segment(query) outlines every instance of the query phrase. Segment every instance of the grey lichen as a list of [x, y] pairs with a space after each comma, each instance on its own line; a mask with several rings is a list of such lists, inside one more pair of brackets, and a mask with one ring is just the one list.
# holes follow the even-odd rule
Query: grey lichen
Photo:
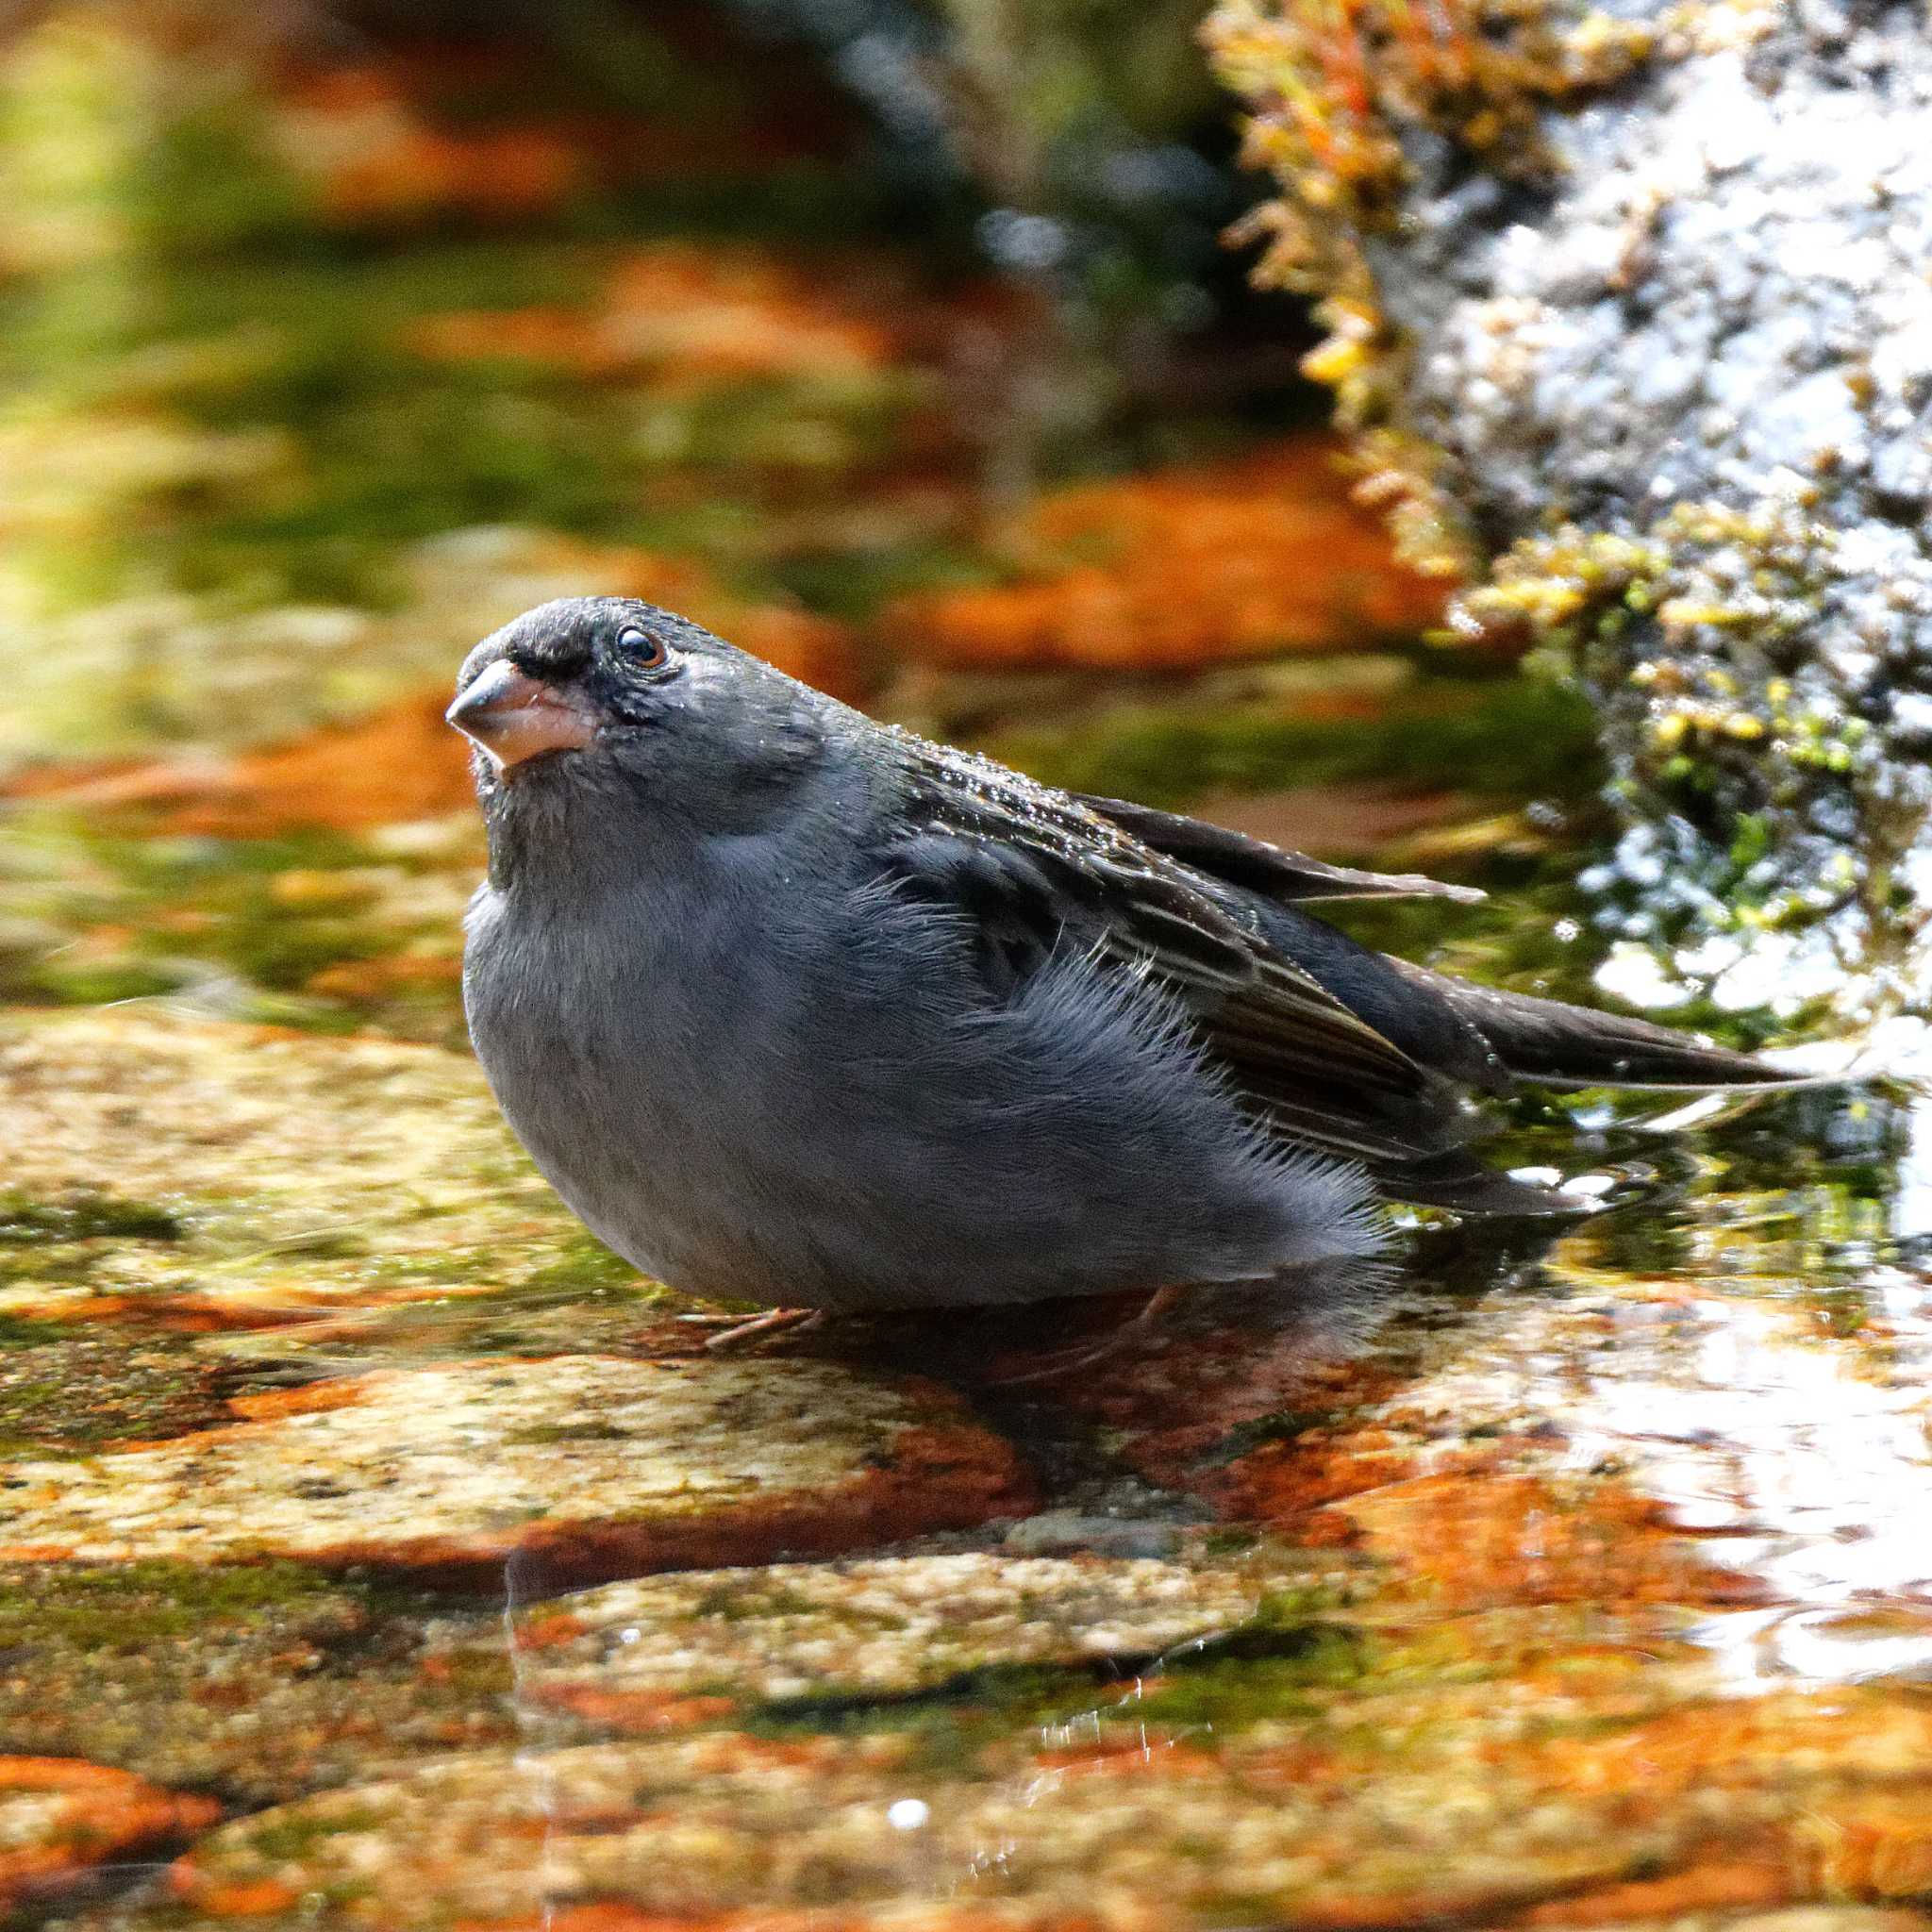
[[[1502, 168], [1441, 117], [1399, 117], [1400, 213], [1349, 225], [1361, 268], [1326, 291], [1373, 316], [1381, 439], [1398, 438], [1396, 460], [1370, 448], [1413, 527], [1452, 531], [1495, 562], [1460, 602], [1458, 628], [1512, 631], [1591, 687], [1606, 722], [1617, 798], [1633, 828], [1603, 876], [1630, 933], [1669, 940], [1727, 933], [1732, 950], [1791, 958], [1864, 968], [1858, 991], [1890, 1002], [1917, 989], [1915, 941], [1932, 900], [1931, 655], [1923, 642], [1932, 599], [1932, 159], [1922, 134], [1932, 92], [1932, 44], [1921, 8], [1884, 0], [1697, 7], [1631, 0], [1617, 14], [1652, 34], [1650, 53], [1605, 89], [1546, 95], [1535, 117], [1538, 169]], [[1342, 346], [1316, 360], [1354, 413], [1364, 378]], [[1305, 191], [1275, 156], [1266, 154], [1291, 201]], [[1823, 940], [1765, 942], [1806, 926]]]

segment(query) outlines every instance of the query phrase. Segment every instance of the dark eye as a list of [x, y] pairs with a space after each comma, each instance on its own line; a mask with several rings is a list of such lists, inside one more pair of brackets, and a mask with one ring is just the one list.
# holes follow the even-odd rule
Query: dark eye
[[618, 640], [618, 647], [635, 667], [646, 670], [659, 668], [669, 660], [669, 649], [661, 638], [641, 628], [633, 626], [624, 629]]

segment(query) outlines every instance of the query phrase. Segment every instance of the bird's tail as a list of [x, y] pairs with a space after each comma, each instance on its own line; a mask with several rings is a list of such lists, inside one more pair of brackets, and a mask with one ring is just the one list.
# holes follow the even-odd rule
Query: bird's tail
[[1665, 1089], [1777, 1088], [1807, 1083], [1813, 1076], [1784, 1070], [1762, 1059], [1706, 1043], [1649, 1022], [1468, 983], [1397, 961], [1403, 974], [1425, 986], [1484, 1037], [1510, 1076], [1526, 1083], [1561, 1087], [1607, 1086]]

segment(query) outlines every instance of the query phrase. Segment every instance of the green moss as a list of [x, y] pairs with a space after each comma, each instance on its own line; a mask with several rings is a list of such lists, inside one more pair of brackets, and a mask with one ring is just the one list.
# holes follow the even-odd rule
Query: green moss
[[1439, 786], [1520, 797], [1526, 791], [1571, 799], [1586, 794], [1596, 775], [1593, 724], [1588, 705], [1575, 690], [1512, 678], [1475, 680], [1424, 678], [1369, 721], [1304, 720], [1273, 704], [1195, 710], [1179, 704], [1121, 709], [1069, 732], [1010, 731], [983, 747], [1050, 783], [1173, 807], [1210, 791], [1247, 791], [1354, 780], [1400, 785]]
[[[1702, 856], [1680, 851], [1677, 863], [1703, 901], [1698, 921], [1750, 931], [1802, 926], [1837, 906], [1857, 901], [1882, 931], [1897, 899], [1898, 865], [1917, 823], [1899, 811], [1879, 735], [1823, 677], [1791, 672], [1808, 657], [1807, 635], [1840, 569], [1832, 533], [1811, 515], [1803, 492], [1779, 491], [1744, 509], [1711, 501], [1674, 505], [1637, 538], [1566, 526], [1519, 542], [1495, 564], [1491, 579], [1457, 599], [1455, 630], [1512, 638], [1562, 675], [1578, 677], [1598, 693], [1607, 713], [1614, 794], [1634, 816], [1674, 822], [1702, 835]], [[1859, 827], [1856, 851], [1816, 833], [1829, 822]]]
[[521, 1300], [532, 1302], [559, 1295], [575, 1298], [652, 1299], [650, 1286], [640, 1275], [636, 1267], [585, 1233], [565, 1238], [557, 1257], [525, 1275], [511, 1291]]
[[1365, 498], [1385, 508], [1405, 558], [1431, 575], [1467, 576], [1477, 559], [1469, 530], [1441, 484], [1442, 455], [1404, 420], [1409, 344], [1385, 315], [1362, 242], [1397, 226], [1411, 172], [1403, 140], [1413, 129], [1450, 142], [1470, 163], [1517, 181], [1544, 178], [1555, 165], [1541, 125], [1545, 108], [1577, 104], [1617, 83], [1652, 55], [1655, 27], [1568, 0], [1451, 0], [1427, 8], [1392, 0], [1218, 0], [1202, 32], [1219, 77], [1249, 108], [1242, 158], [1273, 175], [1279, 190], [1233, 230], [1233, 240], [1263, 244], [1253, 275], [1257, 284], [1311, 293], [1326, 339], [1303, 360], [1305, 374], [1335, 390], [1338, 422], [1353, 434]]
[[36, 1348], [58, 1340], [67, 1332], [65, 1324], [0, 1311], [0, 1350]]
[[0, 1645], [60, 1642], [89, 1646], [104, 1655], [142, 1651], [148, 1646], [232, 1624], [341, 1601], [345, 1587], [297, 1562], [275, 1562], [205, 1567], [139, 1557], [108, 1566], [46, 1565], [0, 1567]]
[[[341, 1032], [375, 1021], [407, 1036], [453, 1042], [462, 1037], [455, 961], [460, 906], [474, 862], [467, 848], [425, 858], [400, 858], [350, 837], [319, 830], [261, 839], [142, 837], [137, 829], [89, 824], [63, 810], [16, 813], [0, 852], [0, 874], [15, 905], [46, 933], [46, 943], [0, 954], [0, 996], [29, 1004], [91, 1004], [174, 991], [209, 980], [252, 996], [238, 1017]], [[449, 960], [441, 973], [316, 981], [329, 970], [403, 958]], [[112, 932], [112, 953], [99, 955], [95, 934]], [[441, 891], [425, 890], [440, 874], [451, 882]]]
[[774, 1588], [752, 1575], [734, 1585], [717, 1585], [707, 1590], [692, 1607], [692, 1615], [734, 1622], [789, 1615], [816, 1616], [823, 1614], [823, 1607], [801, 1592], [781, 1587]]
[[258, 1857], [276, 1863], [291, 1862], [306, 1857], [326, 1840], [348, 1833], [379, 1830], [386, 1822], [381, 1813], [363, 1807], [344, 1806], [335, 1808], [315, 1807], [265, 1821], [248, 1829], [245, 1841], [248, 1849]]
[[0, 1333], [0, 1454], [26, 1458], [91, 1455], [121, 1444], [171, 1437], [233, 1419], [218, 1389], [218, 1365], [196, 1354], [185, 1338], [134, 1333], [101, 1323], [15, 1322], [12, 1334]]
[[580, 1441], [611, 1441], [630, 1440], [630, 1432], [604, 1422], [591, 1420], [571, 1424], [535, 1424], [508, 1432], [504, 1440], [516, 1444], [541, 1445]]
[[899, 541], [853, 549], [801, 548], [776, 557], [771, 566], [774, 583], [808, 608], [854, 624], [864, 624], [894, 598], [914, 594], [982, 588], [1004, 580], [1010, 573], [1000, 560], [953, 537], [919, 534]]
[[1210, 1530], [1202, 1538], [1201, 1548], [1203, 1556], [1209, 1558], [1231, 1558], [1244, 1556], [1257, 1547], [1260, 1541], [1260, 1531], [1246, 1525], [1224, 1525]]
[[1268, 1717], [1306, 1715], [1312, 1709], [1309, 1691], [1359, 1686], [1372, 1670], [1372, 1655], [1362, 1635], [1342, 1624], [1311, 1624], [1238, 1634], [1229, 1640], [1219, 1657], [1196, 1669], [1173, 1672], [1148, 1681], [1130, 1707], [1134, 1720], [1173, 1726], [1201, 1724], [1232, 1729]]
[[177, 1211], [154, 1204], [88, 1193], [75, 1193], [56, 1201], [38, 1200], [16, 1193], [0, 1192], [0, 1244], [23, 1244], [106, 1238], [172, 1241], [179, 1239], [184, 1230]]
[[29, 967], [17, 980], [21, 996], [30, 1001], [63, 1006], [96, 1006], [161, 996], [180, 990], [180, 974], [142, 961], [131, 959], [89, 963], [42, 962]]

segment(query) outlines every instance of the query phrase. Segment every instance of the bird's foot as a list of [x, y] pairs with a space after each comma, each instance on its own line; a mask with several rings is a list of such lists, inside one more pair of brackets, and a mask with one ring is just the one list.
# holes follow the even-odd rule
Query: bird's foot
[[802, 1332], [818, 1324], [824, 1318], [824, 1310], [821, 1308], [788, 1308], [780, 1307], [752, 1318], [709, 1317], [685, 1318], [706, 1322], [727, 1321], [732, 1324], [706, 1338], [705, 1346], [708, 1351], [722, 1352], [767, 1335], [788, 1331]]
[[1158, 1326], [1168, 1312], [1181, 1298], [1185, 1291], [1184, 1286], [1170, 1284], [1156, 1291], [1138, 1313], [1123, 1325], [1122, 1334], [1126, 1335], [1137, 1331], [1149, 1332]]
[[1052, 1352], [1023, 1374], [1000, 1377], [988, 1386], [1005, 1389], [1053, 1380], [1108, 1358], [1150, 1335], [1159, 1327], [1165, 1316], [1185, 1292], [1183, 1286], [1171, 1284], [1155, 1291], [1137, 1313], [1094, 1341]]

